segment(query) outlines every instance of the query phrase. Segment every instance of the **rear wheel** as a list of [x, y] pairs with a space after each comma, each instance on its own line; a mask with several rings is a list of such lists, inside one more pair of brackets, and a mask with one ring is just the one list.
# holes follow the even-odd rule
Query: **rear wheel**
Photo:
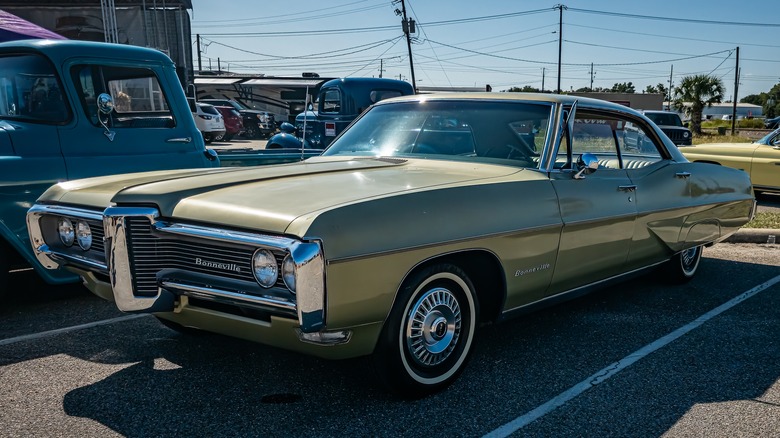
[[674, 283], [684, 283], [690, 281], [695, 275], [698, 270], [702, 254], [703, 246], [700, 245], [690, 248], [679, 253], [672, 257], [663, 267], [664, 274], [667, 280]]
[[222, 141], [228, 142], [232, 140], [233, 136], [232, 134], [225, 134], [222, 139]]
[[255, 124], [251, 123], [248, 124], [247, 125], [246, 123], [244, 136], [248, 138], [253, 139], [258, 138], [260, 134], [260, 132], [258, 128]]
[[394, 306], [384, 327], [374, 354], [375, 369], [389, 390], [404, 397], [417, 398], [442, 390], [454, 381], [464, 369], [472, 350], [472, 343], [477, 317], [477, 301], [473, 285], [462, 269], [450, 264], [438, 264], [419, 271], [408, 279], [399, 293]]

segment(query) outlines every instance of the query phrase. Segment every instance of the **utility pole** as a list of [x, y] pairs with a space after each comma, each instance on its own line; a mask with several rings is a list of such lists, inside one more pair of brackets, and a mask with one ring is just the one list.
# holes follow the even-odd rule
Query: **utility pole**
[[544, 66], [542, 69], [542, 82], [541, 91], [544, 92], [545, 86], [545, 72], [546, 68]]
[[405, 6], [405, 0], [400, 0], [402, 7], [402, 14], [403, 18], [402, 27], [406, 37], [409, 57], [410, 69], [413, 89], [417, 94], [417, 88], [414, 70], [412, 54], [411, 43], [411, 38], [410, 34], [415, 32], [415, 21], [412, 19], [408, 19]]
[[198, 73], [202, 72], [201, 55], [200, 35], [196, 34], [197, 57], [198, 61]]
[[566, 9], [566, 6], [560, 4], [553, 7], [559, 9], [559, 40], [558, 63], [557, 91], [557, 93], [561, 94], [561, 70], [562, 48], [562, 26], [563, 10]]
[[669, 82], [669, 86], [667, 100], [668, 98], [667, 110], [671, 111], [671, 104], [673, 88], [673, 65], [671, 65]]
[[592, 62], [591, 64], [590, 75], [590, 91], [593, 92], [593, 87], [594, 73], [594, 69], [593, 71], [594, 66]]
[[738, 89], [740, 73], [739, 60], [739, 45], [736, 49], [735, 83], [734, 88], [733, 101], [732, 116], [732, 120], [731, 135], [734, 136], [735, 134], [736, 123], [737, 115], [736, 115], [738, 96]]
[[379, 78], [382, 78], [383, 76], [383, 70], [384, 72], [383, 65], [383, 60], [384, 59], [380, 58], [380, 65], [379, 74]]

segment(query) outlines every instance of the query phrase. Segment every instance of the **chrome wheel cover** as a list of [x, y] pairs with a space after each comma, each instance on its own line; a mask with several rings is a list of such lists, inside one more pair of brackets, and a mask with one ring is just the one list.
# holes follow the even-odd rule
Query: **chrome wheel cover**
[[688, 249], [682, 252], [680, 256], [681, 262], [681, 266], [683, 271], [686, 275], [690, 275], [694, 273], [698, 265], [699, 260], [700, 256], [701, 246], [697, 246]]
[[450, 290], [440, 287], [436, 287], [422, 294], [412, 307], [407, 317], [405, 332], [405, 340], [408, 353], [418, 365], [429, 367], [437, 366], [448, 358], [457, 345], [461, 332], [461, 311], [456, 297]]

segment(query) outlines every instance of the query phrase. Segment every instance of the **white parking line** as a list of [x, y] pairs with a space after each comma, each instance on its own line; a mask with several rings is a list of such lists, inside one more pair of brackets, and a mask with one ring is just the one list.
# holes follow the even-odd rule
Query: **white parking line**
[[57, 335], [69, 332], [105, 325], [131, 320], [147, 316], [150, 314], [133, 314], [105, 320], [102, 320], [84, 324], [63, 328], [48, 331], [25, 335], [7, 339], [0, 340], [0, 346], [31, 340]]
[[485, 435], [485, 437], [506, 437], [565, 404], [589, 389], [602, 383], [636, 362], [655, 351], [665, 346], [693, 330], [709, 320], [753, 296], [780, 282], [780, 275], [762, 284], [755, 287], [737, 296], [729, 301], [699, 317], [690, 323], [645, 346], [590, 376], [576, 385], [561, 393], [552, 399], [529, 412], [502, 426]]

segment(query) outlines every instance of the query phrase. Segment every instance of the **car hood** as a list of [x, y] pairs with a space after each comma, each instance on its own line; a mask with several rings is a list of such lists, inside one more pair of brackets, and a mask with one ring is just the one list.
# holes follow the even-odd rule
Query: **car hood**
[[163, 217], [189, 221], [217, 223], [225, 226], [281, 233], [285, 233], [295, 219], [304, 215], [313, 218], [320, 212], [370, 199], [376, 199], [393, 195], [456, 185], [470, 185], [487, 179], [504, 177], [523, 170], [508, 166], [416, 159], [316, 157], [303, 162], [265, 167], [228, 168], [145, 173], [95, 178], [65, 182], [53, 187], [41, 197], [41, 202], [54, 202], [103, 208], [109, 205], [157, 205]]

